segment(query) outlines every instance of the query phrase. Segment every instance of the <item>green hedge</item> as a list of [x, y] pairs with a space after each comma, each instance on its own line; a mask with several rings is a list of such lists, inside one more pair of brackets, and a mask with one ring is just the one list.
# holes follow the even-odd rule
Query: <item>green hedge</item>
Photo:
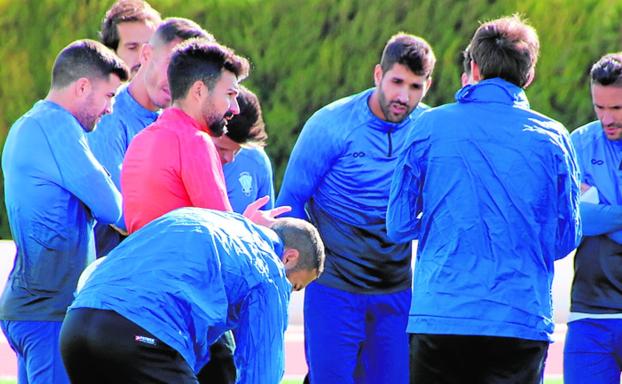
[[[622, 47], [621, 29], [622, 3], [594, 0], [509, 0], [505, 1], [483, 0], [422, 0], [409, 2], [402, 0], [203, 0], [150, 0], [151, 4], [165, 16], [179, 16], [192, 18], [214, 34], [217, 39], [251, 60], [253, 67], [247, 85], [260, 95], [270, 135], [268, 152], [274, 162], [277, 187], [280, 182], [291, 148], [306, 119], [317, 109], [331, 101], [371, 86], [373, 65], [378, 61], [383, 45], [392, 34], [402, 31], [421, 35], [431, 43], [438, 57], [433, 86], [425, 101], [432, 106], [452, 101], [460, 80], [460, 55], [480, 21], [518, 12], [527, 17], [540, 33], [541, 56], [537, 69], [536, 80], [527, 93], [534, 108], [563, 122], [571, 130], [593, 119], [587, 76], [590, 65], [604, 53], [618, 50]], [[80, 38], [96, 38], [101, 18], [112, 1], [78, 0], [0, 0], [0, 28], [4, 31], [0, 48], [0, 144], [3, 144], [9, 126], [38, 99], [45, 97], [49, 84], [50, 69], [57, 51], [73, 40]], [[0, 238], [10, 237], [4, 207], [0, 213]]]

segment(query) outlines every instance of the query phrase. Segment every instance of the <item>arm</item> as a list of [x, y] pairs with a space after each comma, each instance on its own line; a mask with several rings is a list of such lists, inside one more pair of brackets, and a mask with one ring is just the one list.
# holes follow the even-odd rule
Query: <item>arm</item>
[[194, 136], [181, 147], [179, 151], [181, 159], [181, 176], [184, 186], [192, 204], [192, 206], [217, 210], [232, 212], [232, 208], [228, 199], [226, 187], [220, 159], [211, 138], [202, 133], [198, 133], [199, 137]]
[[103, 223], [112, 224], [118, 223], [121, 217], [121, 194], [106, 171], [93, 155], [89, 147], [84, 133], [77, 127], [72, 127], [60, 133], [48, 135], [50, 146], [59, 168], [65, 188], [85, 204], [97, 220]]
[[576, 159], [576, 154], [567, 133], [564, 128], [560, 137], [560, 147], [561, 151], [560, 162], [558, 166], [558, 192], [559, 198], [557, 199], [558, 215], [558, 228], [556, 238], [556, 248], [555, 261], [566, 256], [579, 245], [581, 239], [582, 233], [581, 223], [579, 211], [579, 202], [581, 187], [579, 172]]
[[583, 227], [583, 234], [587, 236], [595, 236], [604, 234], [608, 234], [612, 232], [622, 230], [622, 206], [616, 205], [611, 205], [595, 204], [584, 202], [580, 202], [580, 210]]
[[420, 220], [423, 208], [422, 193], [423, 184], [422, 181], [422, 173], [418, 163], [417, 148], [426, 144], [421, 141], [416, 144], [414, 139], [410, 138], [407, 141], [408, 144], [405, 151], [399, 157], [392, 180], [387, 211], [386, 225], [389, 238], [394, 241], [399, 242], [404, 242], [418, 238], [420, 229]]
[[316, 113], [305, 125], [298, 139], [290, 156], [277, 201], [275, 206], [292, 206], [291, 216], [304, 219], [308, 219], [304, 206], [314, 193], [325, 175], [330, 169], [340, 153], [339, 142], [334, 136], [341, 132], [334, 132], [338, 127], [331, 126], [330, 121], [326, 121]]
[[242, 305], [240, 313], [239, 324], [235, 332], [236, 345], [235, 358], [236, 367], [238, 367], [238, 383], [247, 384], [279, 383], [284, 373], [284, 334], [287, 324], [287, 315], [288, 297], [279, 291], [274, 282], [266, 282], [253, 289]]

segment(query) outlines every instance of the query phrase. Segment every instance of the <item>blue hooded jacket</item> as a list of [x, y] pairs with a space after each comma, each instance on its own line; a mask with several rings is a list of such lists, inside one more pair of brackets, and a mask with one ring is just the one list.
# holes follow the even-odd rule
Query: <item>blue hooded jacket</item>
[[387, 237], [385, 219], [391, 178], [407, 135], [418, 115], [428, 107], [421, 104], [400, 123], [387, 122], [375, 116], [368, 107], [368, 101], [373, 92], [374, 88], [334, 102], [316, 112], [306, 123], [295, 145], [290, 157], [276, 205], [292, 205], [292, 216], [309, 220], [317, 227], [324, 242], [326, 254], [325, 269], [317, 281], [321, 284], [355, 293], [389, 293], [410, 288], [411, 268], [411, 243], [406, 240], [392, 241]]
[[387, 216], [387, 225], [390, 238], [396, 241], [419, 239], [408, 328], [409, 333], [478, 335], [512, 337], [535, 340], [549, 340], [553, 330], [551, 288], [555, 260], [564, 257], [578, 245], [581, 235], [579, 215], [579, 175], [574, 152], [567, 132], [561, 124], [531, 110], [523, 89], [498, 78], [463, 87], [456, 95], [456, 103], [445, 105], [423, 113], [416, 122], [407, 141], [407, 148], [400, 158], [393, 178]]
[[238, 214], [195, 208], [181, 208], [164, 215], [148, 224], [130, 236], [111, 252], [88, 279], [69, 310], [81, 308], [112, 310], [143, 328], [180, 353], [196, 373], [205, 365], [209, 356], [209, 346], [227, 330], [236, 329], [236, 344], [235, 359], [240, 383], [279, 383], [284, 372], [284, 333], [287, 325], [289, 300], [292, 287], [287, 279], [280, 257], [284, 247], [276, 233], [266, 228], [255, 225]]

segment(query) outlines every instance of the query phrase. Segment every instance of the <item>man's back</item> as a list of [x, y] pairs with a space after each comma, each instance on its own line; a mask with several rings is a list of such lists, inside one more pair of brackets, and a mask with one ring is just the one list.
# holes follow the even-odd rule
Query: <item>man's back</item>
[[[545, 341], [552, 332], [550, 296], [554, 260], [565, 256], [575, 247], [579, 234], [576, 227], [578, 195], [576, 188], [577, 173], [568, 136], [562, 125], [530, 110], [522, 89], [499, 79], [491, 79], [462, 89], [457, 95], [457, 103], [437, 108], [423, 114], [413, 130], [407, 144], [409, 148], [407, 155], [399, 165], [392, 189], [388, 218], [389, 235], [394, 238], [419, 238], [419, 246], [408, 332], [467, 334], [515, 337]], [[417, 197], [414, 201], [407, 191], [414, 191]], [[440, 298], [446, 304], [437, 306]], [[439, 322], [430, 320], [440, 316]]]
[[[281, 253], [281, 242], [272, 231], [254, 225], [238, 215], [195, 208], [182, 208], [169, 213], [153, 221], [121, 243], [93, 273], [77, 297], [71, 308], [90, 308], [112, 310], [147, 330], [179, 352], [196, 371], [204, 365], [210, 344], [223, 332], [236, 326], [241, 322], [250, 329], [242, 332], [272, 327], [277, 334], [284, 332], [287, 320], [287, 307], [291, 285], [287, 282], [283, 266], [276, 253]], [[270, 324], [249, 324], [244, 311], [257, 304], [250, 297], [265, 297], [265, 306], [260, 313], [270, 314]], [[266, 295], [256, 295], [254, 290]], [[255, 332], [256, 337], [264, 336]]]

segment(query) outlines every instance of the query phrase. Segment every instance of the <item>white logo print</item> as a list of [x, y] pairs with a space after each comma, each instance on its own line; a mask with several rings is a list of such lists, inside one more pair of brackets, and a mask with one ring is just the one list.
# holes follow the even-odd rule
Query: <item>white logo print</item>
[[238, 180], [242, 188], [243, 194], [249, 197], [252, 191], [252, 177], [249, 172], [241, 172], [239, 177]]

